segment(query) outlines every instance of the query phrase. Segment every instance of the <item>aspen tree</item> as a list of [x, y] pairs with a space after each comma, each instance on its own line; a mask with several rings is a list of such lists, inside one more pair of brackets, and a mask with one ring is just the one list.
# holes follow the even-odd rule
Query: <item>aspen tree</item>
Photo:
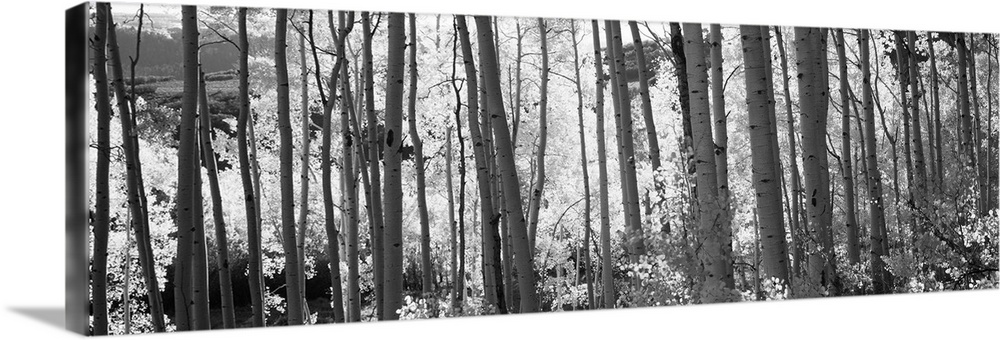
[[191, 330], [210, 330], [207, 251], [206, 238], [204, 224], [203, 187], [200, 158], [201, 152], [198, 133], [203, 127], [196, 121], [196, 129], [193, 159], [195, 173], [192, 194], [192, 210], [193, 220], [191, 252], [191, 299], [192, 303], [191, 316], [192, 321]]
[[[487, 286], [485, 294], [490, 294], [491, 286], [495, 297], [505, 297], [503, 287], [497, 288], [497, 278], [502, 276], [502, 268], [493, 254], [501, 250], [494, 247], [500, 236], [497, 231], [500, 215], [496, 214], [493, 205], [492, 189], [490, 187], [487, 159], [486, 155], [487, 151], [483, 142], [484, 138], [478, 117], [479, 105], [479, 90], [476, 81], [470, 81], [466, 83], [467, 89], [468, 121], [476, 165], [476, 174], [480, 199], [480, 206], [484, 239], [484, 286]], [[476, 71], [467, 24], [464, 16], [456, 16], [457, 32], [461, 45], [464, 67], [467, 79], [476, 79]], [[504, 298], [497, 298], [497, 304], [506, 307], [506, 302]], [[493, 282], [489, 282], [487, 275], [494, 278]]]
[[390, 13], [387, 25], [388, 36], [386, 81], [385, 134], [383, 147], [385, 156], [384, 203], [385, 223], [383, 245], [385, 254], [384, 275], [384, 319], [395, 320], [400, 317], [396, 312], [402, 304], [402, 276], [403, 272], [402, 235], [402, 203], [403, 197], [401, 175], [403, 96], [403, 81], [405, 37], [405, 19], [402, 13]]
[[791, 208], [792, 218], [789, 226], [792, 242], [791, 246], [792, 250], [791, 278], [798, 274], [802, 267], [803, 252], [801, 232], [802, 233], [801, 223], [803, 219], [802, 206], [802, 198], [803, 194], [798, 167], [798, 159], [796, 149], [795, 121], [792, 106], [790, 91], [787, 57], [780, 27], [774, 29], [781, 62], [783, 89], [784, 100], [787, 120], [787, 137], [789, 148], [789, 164], [791, 179]]
[[289, 325], [303, 324], [302, 305], [303, 301], [299, 274], [297, 269], [298, 255], [296, 244], [296, 233], [294, 203], [293, 169], [292, 165], [293, 161], [292, 136], [289, 107], [289, 86], [286, 53], [287, 9], [276, 9], [274, 51], [277, 88], [277, 114], [280, 150], [280, 180], [282, 227], [282, 244], [285, 258], [284, 263], [286, 282], [287, 319]]
[[191, 309], [192, 299], [192, 264], [193, 210], [193, 190], [196, 162], [194, 151], [196, 147], [196, 132], [195, 128], [197, 112], [198, 74], [198, 41], [197, 10], [195, 6], [182, 6], [183, 95], [179, 131], [177, 191], [176, 205], [177, 217], [177, 255], [174, 262], [174, 300], [175, 314], [173, 319], [179, 331], [193, 330]]
[[619, 161], [623, 164], [624, 172], [623, 179], [626, 195], [623, 199], [626, 203], [627, 213], [630, 228], [627, 233], [629, 254], [630, 261], [634, 262], [638, 261], [638, 256], [645, 254], [645, 249], [642, 226], [642, 218], [640, 214], [634, 149], [633, 127], [627, 82], [624, 75], [626, 67], [624, 53], [622, 47], [622, 39], [619, 21], [613, 21], [611, 27], [613, 31], [612, 39], [610, 43], [614, 53], [615, 71], [617, 75], [614, 79], [619, 90], [619, 102], [615, 104], [621, 108], [616, 118], [620, 125], [622, 157]]
[[480, 53], [481, 72], [485, 74], [487, 99], [497, 151], [496, 159], [503, 183], [503, 191], [506, 199], [504, 208], [509, 217], [508, 228], [511, 235], [512, 249], [516, 268], [520, 298], [520, 313], [538, 312], [538, 303], [535, 291], [534, 271], [529, 249], [529, 243], [519, 189], [519, 182], [514, 161], [512, 144], [503, 103], [496, 59], [496, 47], [493, 41], [493, 35], [489, 17], [475, 16]]
[[381, 318], [383, 314], [383, 296], [384, 254], [382, 241], [384, 225], [381, 192], [381, 176], [379, 168], [380, 151], [380, 142], [377, 137], [377, 123], [376, 119], [373, 72], [372, 41], [372, 31], [369, 12], [361, 12], [363, 45], [362, 49], [364, 88], [364, 100], [368, 129], [369, 170], [371, 203], [370, 211], [373, 231], [373, 237], [371, 241], [373, 245], [373, 278], [375, 289], [376, 314]]
[[235, 328], [235, 311], [233, 297], [227, 233], [215, 154], [211, 133], [212, 129], [207, 91], [204, 73], [200, 73], [199, 105], [201, 109], [199, 114], [200, 124], [201, 157], [206, 169], [212, 203], [212, 212], [216, 241], [216, 260], [218, 264], [221, 313], [223, 321], [223, 328]]
[[[110, 144], [110, 133], [111, 111], [107, 71], [106, 40], [110, 10], [110, 5], [106, 3], [97, 3], [95, 14], [94, 36], [90, 39], [93, 56], [92, 70], [95, 81], [95, 100], [97, 115], [97, 160], [95, 176], [95, 206], [93, 222], [93, 260], [91, 264], [91, 307], [93, 317], [91, 335], [108, 335], [107, 269], [108, 247], [108, 238], [110, 227], [110, 179], [109, 174], [111, 149]], [[128, 141], [127, 135], [123, 135], [125, 140]]]
[[534, 255], [537, 233], [538, 216], [541, 208], [541, 202], [546, 179], [545, 166], [545, 157], [547, 141], [547, 123], [549, 67], [547, 36], [547, 27], [544, 19], [539, 18], [538, 22], [540, 45], [541, 64], [540, 69], [540, 87], [538, 107], [539, 113], [539, 120], [538, 147], [535, 153], [535, 174], [530, 197], [528, 216], [529, 252]]
[[300, 277], [300, 290], [303, 294], [303, 315], [308, 319], [310, 314], [307, 299], [305, 295], [306, 289], [305, 252], [306, 234], [308, 227], [309, 195], [310, 146], [311, 142], [310, 133], [310, 117], [308, 88], [308, 74], [305, 44], [305, 35], [300, 32], [299, 39], [300, 89], [301, 131], [302, 138], [300, 160], [301, 171], [300, 176], [300, 190], [298, 226], [298, 231], [296, 240], [298, 273]]
[[845, 203], [846, 208], [845, 214], [847, 237], [847, 252], [849, 263], [853, 265], [860, 263], [860, 252], [857, 217], [855, 200], [856, 198], [854, 180], [853, 161], [851, 143], [850, 116], [850, 99], [849, 95], [850, 87], [848, 76], [848, 69], [845, 48], [845, 41], [843, 29], [836, 29], [836, 49], [838, 57], [840, 94], [841, 104], [842, 145], [843, 172]]
[[[914, 183], [913, 198], [916, 209], [921, 210], [925, 207], [926, 197], [927, 177], [920, 121], [919, 101], [922, 95], [918, 88], [920, 76], [918, 70], [916, 50], [916, 34], [912, 31], [906, 32], [906, 42], [911, 54], [908, 60], [909, 77], [910, 93], [911, 117], [912, 121], [910, 125], [912, 129], [911, 136], [912, 140]], [[922, 229], [918, 222], [915, 226], [915, 232], [922, 233]]]
[[888, 255], [888, 249], [885, 228], [884, 202], [882, 195], [882, 181], [880, 171], [878, 167], [878, 152], [875, 141], [875, 122], [873, 100], [873, 88], [870, 67], [869, 31], [864, 29], [859, 31], [859, 46], [863, 81], [862, 102], [864, 113], [866, 161], [868, 180], [869, 209], [871, 228], [870, 232], [871, 246], [871, 276], [874, 292], [878, 294], [892, 292], [892, 278], [887, 270], [883, 257]]
[[687, 77], [689, 88], [692, 133], [697, 180], [698, 220], [699, 229], [697, 235], [702, 245], [698, 252], [698, 258], [704, 270], [704, 282], [699, 295], [703, 303], [723, 302], [731, 300], [725, 288], [726, 264], [729, 260], [722, 251], [721, 241], [725, 231], [721, 230], [721, 205], [719, 200], [714, 150], [714, 143], [712, 139], [712, 124], [708, 93], [708, 78], [703, 46], [704, 42], [701, 24], [686, 24], [683, 27]]
[[661, 166], [659, 144], [653, 117], [652, 109], [649, 92], [649, 77], [644, 49], [636, 21], [629, 21], [628, 23], [633, 40], [633, 44], [639, 76], [639, 92], [646, 131], [649, 150], [649, 157], [654, 171]]
[[414, 151], [414, 164], [416, 172], [417, 200], [420, 229], [420, 239], [422, 286], [424, 298], [429, 298], [433, 295], [432, 284], [432, 272], [430, 248], [430, 232], [427, 209], [426, 196], [426, 188], [424, 170], [423, 144], [419, 136], [416, 120], [417, 78], [418, 80], [416, 53], [417, 46], [416, 39], [416, 24], [415, 15], [411, 13], [409, 17], [409, 81], [408, 114], [409, 135]]
[[[722, 67], [723, 63], [722, 54], [722, 45], [723, 39], [720, 25], [714, 24], [710, 26], [710, 50], [712, 101], [712, 115], [714, 131], [714, 138], [717, 182], [722, 212], [721, 228], [724, 232], [722, 250], [727, 258], [732, 258], [732, 234], [730, 204], [728, 167], [727, 154], [728, 136], [725, 107], [725, 96], [723, 88]], [[725, 283], [730, 290], [735, 287], [733, 267], [730, 262], [726, 267], [726, 276]]]
[[779, 151], [772, 143], [772, 137], [775, 133], [771, 126], [773, 119], [767, 115], [772, 115], [774, 102], [768, 99], [767, 88], [768, 84], [765, 64], [770, 62], [763, 49], [762, 27], [741, 25], [740, 29], [746, 75], [745, 79], [747, 95], [747, 102], [752, 163], [753, 184], [755, 192], [759, 239], [763, 261], [763, 273], [765, 278], [776, 278], [787, 284], [789, 278], [787, 260], [788, 256], [782, 213], [780, 179], [780, 174], [775, 171], [774, 157]]
[[[584, 104], [582, 87], [580, 73], [581, 66], [578, 48], [576, 20], [570, 20], [570, 28], [573, 42], [572, 46], [574, 59], [574, 77], [578, 103], [577, 108], [581, 155], [581, 168], [582, 174], [585, 206], [584, 209], [584, 237], [583, 244], [584, 248], [582, 261], [579, 258], [579, 250], [577, 253], [577, 262], [584, 262], [583, 269], [585, 277], [585, 282], [587, 289], [588, 309], [594, 309], [596, 304], [594, 292], [591, 259], [591, 241], [592, 237], [591, 224], [591, 191], [589, 181], [588, 161], [586, 149], [586, 135], [584, 125], [584, 117], [583, 108]], [[638, 36], [638, 30], [633, 30], [634, 36]], [[630, 22], [634, 28], [634, 22]]]
[[248, 126], [251, 122], [248, 70], [249, 47], [247, 29], [247, 8], [241, 7], [238, 11], [238, 31], [240, 51], [239, 66], [239, 87], [240, 109], [237, 124], [237, 130], [238, 158], [242, 183], [247, 225], [247, 238], [249, 263], [248, 276], [251, 304], [252, 308], [251, 317], [251, 322], [254, 327], [264, 327], [264, 309], [263, 300], [264, 288], [262, 268], [261, 243], [261, 231], [259, 225], [259, 214], [251, 171], [251, 164], [248, 147]]
[[812, 28], [797, 28], [795, 30], [795, 42], [798, 72], [799, 102], [801, 110], [801, 129], [804, 172], [804, 187], [807, 198], [807, 227], [810, 234], [818, 241], [809, 258], [810, 270], [810, 277], [816, 284], [829, 285], [833, 279], [833, 254], [830, 224], [831, 210], [829, 180], [827, 168], [826, 126], [828, 91], [825, 75], [826, 71], [824, 42], [823, 30]]
[[601, 47], [597, 20], [592, 20], [591, 32], [594, 49], [594, 61], [596, 81], [595, 92], [595, 105], [597, 148], [599, 179], [600, 236], [601, 242], [601, 263], [603, 308], [609, 309], [613, 308], [616, 299], [612, 271], [611, 249], [609, 217], [608, 190], [607, 157], [604, 123], [604, 106], [605, 76], [602, 64]]

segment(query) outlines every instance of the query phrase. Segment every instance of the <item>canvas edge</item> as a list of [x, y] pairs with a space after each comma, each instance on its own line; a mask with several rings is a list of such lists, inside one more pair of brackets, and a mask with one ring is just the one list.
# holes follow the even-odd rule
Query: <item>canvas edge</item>
[[66, 142], [65, 146], [66, 216], [66, 265], [65, 326], [68, 331], [89, 336], [89, 296], [88, 291], [89, 271], [89, 248], [88, 239], [89, 229], [87, 221], [86, 150], [86, 116], [89, 86], [87, 79], [89, 54], [87, 41], [90, 30], [88, 19], [91, 3], [85, 2], [66, 10], [65, 29], [65, 102]]

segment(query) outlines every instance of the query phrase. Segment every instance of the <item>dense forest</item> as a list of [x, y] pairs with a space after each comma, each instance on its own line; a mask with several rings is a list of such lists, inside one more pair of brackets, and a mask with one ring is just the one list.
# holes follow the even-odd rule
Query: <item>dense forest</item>
[[90, 55], [93, 106], [88, 113], [91, 254], [90, 325], [94, 335], [410, 319], [998, 288], [998, 57], [997, 34], [589, 20], [184, 6], [97, 5], [91, 10]]

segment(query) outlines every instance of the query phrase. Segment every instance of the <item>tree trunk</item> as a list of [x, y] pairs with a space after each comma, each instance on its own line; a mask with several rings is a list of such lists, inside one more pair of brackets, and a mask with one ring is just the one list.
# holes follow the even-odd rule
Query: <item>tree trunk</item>
[[695, 174], [694, 166], [690, 161], [693, 156], [690, 151], [692, 140], [692, 129], [689, 86], [689, 80], [686, 75], [687, 69], [687, 60], [684, 41], [680, 24], [675, 22], [669, 23], [671, 37], [670, 39], [671, 51], [673, 55], [674, 67], [674, 74], [677, 80], [678, 99], [681, 111], [683, 131], [683, 139], [680, 148], [680, 155], [688, 155], [688, 174]]
[[264, 315], [263, 294], [264, 286], [262, 276], [261, 245], [261, 236], [259, 224], [259, 211], [256, 204], [256, 196], [251, 174], [251, 166], [249, 157], [247, 129], [251, 119], [250, 115], [249, 98], [248, 64], [249, 48], [247, 33], [247, 9], [242, 7], [238, 9], [240, 55], [239, 64], [239, 87], [240, 111], [237, 126], [237, 137], [240, 173], [242, 181], [244, 202], [246, 214], [249, 264], [248, 275], [251, 305], [252, 305], [251, 322], [254, 327], [264, 327]]
[[[714, 24], [710, 26], [710, 44], [712, 103], [712, 116], [714, 125], [715, 162], [719, 197], [722, 211], [721, 228], [724, 231], [722, 249], [726, 258], [732, 258], [732, 234], [730, 204], [729, 184], [727, 153], [728, 136], [725, 107], [724, 83], [722, 69], [723, 64], [722, 53], [722, 46], [723, 38], [720, 25]], [[735, 284], [732, 263], [726, 263], [726, 277], [725, 281], [727, 288], [731, 289], [735, 288]]]
[[[124, 87], [122, 63], [118, 47], [117, 36], [109, 6], [103, 8], [107, 13], [107, 49], [113, 78], [112, 83], [117, 99], [117, 106], [120, 118], [123, 140], [123, 146], [126, 162], [126, 176], [129, 210], [134, 225], [140, 262], [146, 286], [151, 319], [154, 331], [161, 332], [165, 331], [162, 300], [155, 268], [155, 259], [153, 255], [150, 238], [147, 208], [143, 183], [141, 165], [139, 161], [139, 149], [138, 140], [133, 130], [135, 123], [135, 118], [128, 104], [129, 100]], [[137, 61], [138, 54], [133, 62]]]
[[460, 313], [462, 306], [462, 297], [464, 290], [464, 277], [459, 276], [458, 250], [457, 233], [454, 210], [454, 195], [452, 169], [452, 153], [451, 126], [448, 126], [446, 133], [446, 180], [448, 203], [448, 210], [451, 250], [451, 276], [452, 282], [451, 305], [456, 315]]
[[799, 77], [799, 102], [801, 110], [801, 127], [805, 185], [805, 191], [810, 196], [807, 205], [807, 227], [813, 238], [819, 241], [809, 258], [810, 268], [810, 277], [816, 285], [830, 286], [834, 278], [834, 256], [832, 244], [830, 191], [827, 164], [826, 126], [828, 91], [825, 74], [825, 37], [820, 29], [810, 28], [795, 28], [795, 43]]
[[787, 60], [785, 49], [780, 27], [775, 27], [775, 33], [781, 61], [783, 88], [788, 129], [787, 134], [789, 153], [791, 181], [791, 208], [792, 216], [790, 224], [792, 259], [790, 280], [802, 269], [803, 250], [801, 233], [802, 229], [800, 225], [802, 221], [802, 198], [803, 192], [801, 187], [796, 150], [795, 121], [792, 108], [792, 100], [790, 94], [790, 90]]
[[943, 142], [940, 119], [941, 113], [940, 107], [939, 78], [933, 40], [931, 32], [927, 32], [927, 48], [930, 60], [931, 84], [931, 91], [933, 106], [933, 120], [928, 122], [930, 126], [929, 129], [933, 129], [935, 135], [938, 137], [933, 147], [937, 150], [936, 157], [930, 161], [935, 168], [934, 172], [938, 175], [935, 179], [936, 183], [935, 189], [939, 190], [944, 187], [943, 150], [942, 146]]
[[[899, 88], [899, 103], [901, 104], [903, 119], [903, 146], [906, 176], [905, 176], [908, 193], [908, 197], [906, 201], [907, 207], [912, 208], [915, 197], [914, 173], [913, 158], [911, 139], [911, 115], [907, 95], [907, 85], [909, 81], [909, 73], [907, 60], [910, 59], [905, 47], [905, 33], [898, 31], [894, 31], [894, 39], [896, 58], [897, 76]], [[906, 223], [913, 225], [911, 216]]]
[[989, 213], [986, 204], [988, 193], [988, 187], [986, 181], [986, 170], [983, 166], [981, 127], [978, 90], [977, 87], [977, 75], [975, 43], [975, 34], [969, 34], [968, 50], [968, 56], [970, 96], [972, 117], [972, 126], [973, 132], [972, 137], [973, 151], [975, 155], [975, 177], [979, 187], [979, 194], [977, 198], [977, 211], [980, 216], [985, 216]]
[[[907, 44], [911, 54], [908, 59], [909, 76], [911, 115], [911, 136], [912, 142], [914, 183], [913, 198], [913, 204], [918, 211], [922, 211], [925, 207], [926, 197], [927, 178], [920, 120], [919, 100], [922, 95], [918, 88], [919, 84], [919, 77], [916, 50], [916, 34], [912, 30], [906, 33]], [[914, 223], [914, 239], [917, 240], [922, 232], [922, 218], [918, 218], [918, 222]]]
[[638, 261], [638, 257], [645, 254], [645, 249], [642, 225], [642, 215], [640, 214], [634, 150], [633, 128], [630, 102], [628, 92], [628, 86], [624, 74], [626, 68], [625, 59], [622, 47], [622, 39], [619, 21], [614, 21], [611, 26], [614, 33], [612, 43], [616, 65], [616, 72], [619, 76], [615, 77], [619, 90], [619, 98], [620, 114], [618, 118], [621, 128], [621, 141], [623, 156], [625, 176], [623, 178], [627, 191], [627, 202], [628, 211], [627, 215], [630, 221], [630, 228], [627, 233], [630, 259], [634, 262]]
[[[462, 280], [466, 279], [466, 245], [465, 210], [466, 202], [465, 198], [466, 188], [466, 173], [465, 140], [462, 133], [462, 126], [460, 113], [461, 109], [461, 94], [456, 82], [458, 53], [458, 49], [457, 34], [454, 37], [452, 45], [452, 72], [451, 77], [453, 90], [456, 100], [454, 113], [453, 111], [458, 143], [458, 171], [459, 175], [458, 202], [458, 210], [457, 231], [459, 252], [458, 250], [459, 275]], [[465, 294], [465, 286], [463, 281], [463, 294]]]
[[398, 319], [396, 312], [402, 304], [402, 276], [403, 270], [402, 241], [402, 204], [403, 196], [401, 180], [402, 118], [403, 82], [405, 35], [405, 20], [402, 13], [390, 13], [388, 20], [388, 41], [386, 81], [385, 134], [384, 154], [385, 158], [385, 181], [384, 190], [385, 218], [384, 249], [385, 253], [384, 302], [385, 319], [390, 320]]
[[649, 92], [649, 78], [643, 44], [639, 32], [637, 23], [634, 21], [629, 21], [628, 23], [633, 40], [633, 44], [636, 58], [636, 64], [639, 70], [639, 91], [646, 130], [647, 140], [649, 151], [649, 156], [653, 170], [659, 169], [661, 165], [658, 139], [654, 122]]
[[[520, 123], [520, 115], [523, 110], [522, 105], [522, 80], [521, 73], [524, 54], [523, 51], [523, 40], [524, 36], [522, 32], [519, 20], [515, 17], [516, 39], [516, 48], [515, 77], [515, 93], [514, 108], [511, 113], [512, 129], [511, 145], [512, 155], [516, 155], [517, 139]], [[483, 92], [485, 92], [485, 86], [483, 86]]]
[[[579, 248], [577, 246], [577, 273], [575, 277], [579, 282], [579, 262], [583, 261], [583, 270], [587, 292], [588, 309], [592, 309], [596, 306], [591, 265], [591, 241], [592, 237], [591, 226], [591, 195], [586, 147], [586, 134], [584, 126], [584, 118], [583, 109], [584, 103], [580, 72], [581, 65], [578, 48], [576, 21], [571, 19], [570, 26], [573, 42], [572, 46], [574, 59], [574, 77], [578, 103], [577, 107], [581, 157], [581, 169], [583, 182], [584, 202], [584, 221], [583, 260], [580, 259]], [[630, 22], [634, 37], [639, 37], [635, 22]], [[652, 127], [651, 118], [647, 122], [648, 127]], [[642, 70], [646, 70], [644, 66], [640, 66]], [[642, 46], [641, 41], [637, 46]]]
[[855, 192], [852, 150], [851, 145], [850, 114], [850, 86], [848, 78], [848, 69], [845, 48], [845, 40], [843, 30], [839, 28], [836, 32], [836, 47], [839, 63], [840, 93], [841, 101], [842, 149], [844, 190], [846, 211], [847, 251], [849, 264], [854, 265], [860, 263], [860, 252], [856, 206], [855, 201], [856, 197]]
[[193, 330], [206, 330], [210, 329], [208, 278], [207, 249], [204, 222], [202, 179], [200, 160], [201, 151], [199, 146], [200, 140], [197, 134], [203, 127], [196, 122], [196, 128], [195, 143], [192, 157], [194, 165], [195, 177], [194, 175], [192, 212], [194, 221], [191, 256], [192, 260], [191, 270], [192, 274], [192, 310], [191, 317]]
[[963, 155], [964, 164], [971, 173], [975, 167], [975, 150], [973, 146], [973, 130], [970, 109], [968, 65], [968, 59], [964, 33], [957, 33], [958, 65], [958, 95], [959, 109], [960, 131], [960, 155]]
[[704, 285], [699, 293], [702, 303], [723, 302], [732, 300], [725, 288], [726, 276], [726, 266], [729, 261], [722, 250], [722, 240], [726, 231], [721, 229], [721, 204], [719, 200], [712, 128], [708, 94], [708, 79], [703, 44], [702, 28], [700, 24], [684, 24], [683, 30], [684, 34], [685, 56], [688, 61], [686, 74], [689, 84], [690, 107], [692, 118], [692, 132], [697, 178], [697, 186], [699, 239], [702, 246], [698, 251], [698, 258], [704, 270]]
[[547, 141], [547, 114], [548, 78], [549, 71], [547, 39], [547, 28], [544, 19], [539, 18], [538, 22], [540, 45], [541, 62], [540, 73], [540, 90], [538, 106], [539, 108], [539, 125], [538, 148], [535, 152], [536, 173], [531, 193], [528, 215], [529, 253], [533, 255], [535, 251], [538, 217], [541, 206], [541, 202], [545, 181], [545, 157]]
[[607, 154], [605, 142], [604, 117], [604, 99], [605, 77], [602, 62], [598, 21], [592, 20], [591, 34], [593, 38], [595, 75], [596, 76], [595, 99], [596, 130], [599, 177], [599, 200], [600, 216], [601, 262], [603, 307], [607, 309], [613, 308], [616, 300], [613, 278], [613, 270], [611, 258], [612, 251], [610, 237], [608, 193]]
[[[486, 290], [485, 294], [494, 296], [499, 311], [506, 312], [505, 292], [502, 279], [498, 283], [496, 279], [502, 276], [502, 269], [500, 265], [500, 259], [496, 256], [500, 250], [497, 246], [501, 237], [498, 233], [498, 226], [500, 215], [496, 213], [490, 182], [488, 161], [486, 155], [489, 151], [485, 147], [483, 134], [478, 120], [479, 104], [477, 81], [467, 81], [467, 90], [468, 119], [477, 171], [477, 179], [480, 198], [480, 207], [483, 225], [484, 252], [484, 285]], [[464, 16], [456, 16], [457, 29], [461, 45], [466, 75], [466, 79], [476, 79], [476, 73], [467, 24]]]
[[277, 8], [275, 26], [275, 60], [277, 91], [277, 114], [280, 145], [280, 181], [282, 226], [281, 231], [283, 248], [285, 260], [284, 264], [286, 283], [287, 320], [289, 325], [303, 324], [302, 306], [303, 299], [301, 290], [300, 277], [297, 269], [298, 255], [296, 244], [296, 235], [294, 201], [293, 166], [293, 150], [292, 129], [290, 119], [288, 74], [287, 70], [286, 47], [287, 10]]
[[[110, 12], [110, 5], [106, 3], [98, 3], [96, 9], [94, 36], [90, 39], [93, 52], [93, 74], [95, 81], [95, 99], [97, 115], [97, 160], [95, 176], [95, 206], [93, 222], [93, 261], [91, 265], [91, 306], [93, 318], [91, 335], [108, 335], [108, 322], [107, 279], [108, 238], [110, 227], [110, 187], [109, 183], [110, 153], [110, 134], [111, 108], [107, 73], [106, 42]], [[128, 136], [123, 134], [124, 144], [130, 143]], [[126, 112], [119, 112], [123, 116], [127, 116]]]
[[381, 192], [381, 177], [379, 168], [380, 150], [379, 141], [377, 137], [377, 127], [374, 97], [373, 65], [372, 48], [372, 32], [369, 12], [362, 12], [363, 42], [362, 54], [363, 58], [364, 98], [368, 129], [369, 169], [371, 204], [372, 224], [373, 236], [372, 240], [373, 246], [373, 274], [376, 314], [380, 320], [384, 316], [383, 304], [383, 288], [384, 262], [383, 233], [384, 225]]
[[489, 17], [477, 16], [475, 19], [477, 27], [480, 57], [481, 72], [485, 73], [487, 99], [497, 151], [496, 159], [502, 178], [506, 214], [509, 218], [508, 227], [512, 240], [512, 250], [515, 262], [520, 296], [520, 313], [538, 312], [538, 302], [535, 291], [534, 273], [527, 232], [519, 189], [519, 182], [514, 161], [512, 145], [503, 104], [496, 55], [496, 48], [493, 41], [493, 35]]
[[228, 246], [228, 239], [222, 201], [214, 148], [211, 133], [212, 128], [206, 86], [202, 72], [200, 84], [199, 99], [201, 110], [199, 119], [201, 126], [200, 135], [202, 152], [201, 156], [207, 171], [212, 202], [213, 219], [215, 230], [216, 244], [217, 248], [216, 252], [219, 274], [220, 300], [223, 328], [236, 328], [234, 307]]
[[881, 175], [878, 166], [878, 154], [875, 141], [875, 123], [870, 66], [869, 30], [859, 30], [859, 45], [863, 82], [862, 99], [863, 103], [865, 131], [864, 136], [867, 162], [868, 186], [870, 223], [871, 255], [871, 276], [874, 293], [879, 294], [891, 292], [892, 281], [882, 257], [888, 255], [885, 234], [885, 222]]
[[299, 51], [300, 79], [301, 83], [300, 92], [301, 127], [302, 141], [300, 160], [301, 165], [300, 180], [300, 190], [298, 226], [298, 232], [296, 241], [297, 255], [297, 268], [300, 279], [300, 290], [303, 296], [303, 315], [307, 324], [310, 317], [310, 313], [306, 293], [305, 246], [308, 227], [310, 151], [310, 117], [308, 89], [308, 73], [305, 46], [305, 36], [300, 31], [299, 40]]
[[[630, 211], [629, 207], [627, 183], [625, 172], [625, 163], [624, 149], [622, 143], [622, 132], [620, 121], [622, 106], [620, 105], [621, 101], [621, 89], [618, 85], [617, 77], [619, 77], [618, 64], [614, 59], [616, 54], [613, 45], [615, 31], [610, 20], [605, 20], [605, 38], [607, 45], [607, 62], [609, 66], [609, 75], [608, 82], [610, 86], [612, 95], [611, 106], [613, 108], [614, 116], [615, 145], [617, 154], [618, 175], [621, 194], [620, 199], [622, 206], [623, 225], [625, 233], [632, 230], [632, 221], [629, 215]], [[628, 256], [630, 243], [626, 239], [623, 245]]]
[[422, 143], [418, 133], [416, 118], [417, 81], [416, 42], [416, 31], [415, 16], [411, 13], [409, 23], [410, 32], [409, 39], [409, 75], [408, 120], [410, 138], [413, 147], [417, 186], [417, 201], [420, 226], [420, 239], [422, 288], [424, 298], [429, 298], [433, 295], [432, 285], [432, 273], [430, 247], [430, 236], [425, 189], [424, 162]]
[[193, 211], [193, 189], [196, 161], [194, 154], [196, 139], [195, 125], [197, 112], [198, 72], [198, 41], [197, 10], [195, 6], [182, 6], [182, 16], [183, 96], [179, 129], [177, 196], [176, 198], [177, 248], [174, 266], [174, 298], [175, 314], [173, 319], [178, 331], [191, 330], [193, 321], [191, 311], [192, 297], [192, 263]]
[[754, 26], [740, 25], [746, 76], [747, 105], [748, 109], [750, 142], [752, 157], [753, 179], [756, 201], [757, 220], [759, 224], [759, 240], [763, 258], [763, 273], [765, 278], [774, 278], [783, 283], [788, 283], [787, 247], [782, 215], [780, 174], [775, 171], [774, 156], [780, 152], [772, 143], [772, 136], [777, 133], [771, 127], [773, 120], [768, 115], [772, 115], [774, 102], [768, 99], [767, 68], [765, 64], [770, 62], [770, 58], [764, 53], [762, 31], [765, 26]]

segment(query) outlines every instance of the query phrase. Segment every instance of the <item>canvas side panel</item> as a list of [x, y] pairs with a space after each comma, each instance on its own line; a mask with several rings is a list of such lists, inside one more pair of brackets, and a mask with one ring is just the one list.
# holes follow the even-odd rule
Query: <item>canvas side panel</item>
[[89, 308], [88, 287], [89, 269], [87, 208], [86, 163], [86, 113], [88, 105], [88, 86], [87, 82], [89, 53], [87, 41], [87, 37], [91, 30], [88, 18], [91, 3], [84, 3], [66, 10], [65, 40], [66, 142], [66, 278], [65, 324], [68, 331], [89, 335]]

